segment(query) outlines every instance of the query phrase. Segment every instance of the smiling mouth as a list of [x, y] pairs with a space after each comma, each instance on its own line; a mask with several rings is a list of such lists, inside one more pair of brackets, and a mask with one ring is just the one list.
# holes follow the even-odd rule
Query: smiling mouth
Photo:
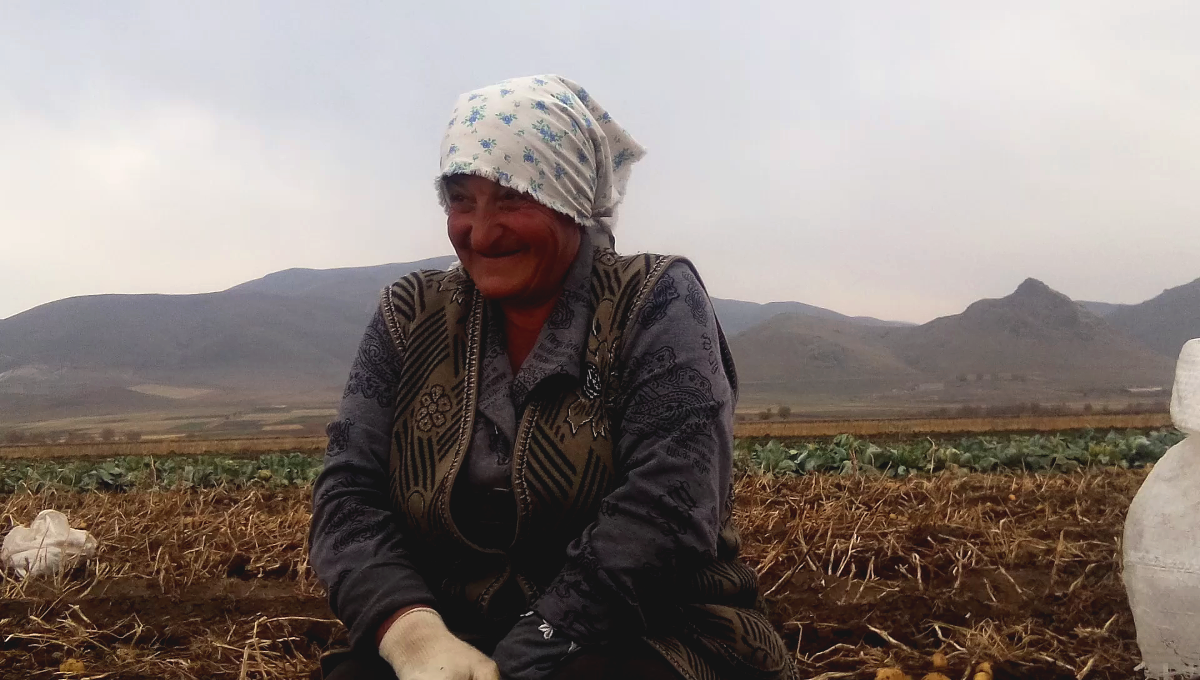
[[517, 249], [515, 250], [507, 251], [496, 253], [476, 253], [481, 257], [485, 259], [501, 259], [521, 253], [523, 249]]

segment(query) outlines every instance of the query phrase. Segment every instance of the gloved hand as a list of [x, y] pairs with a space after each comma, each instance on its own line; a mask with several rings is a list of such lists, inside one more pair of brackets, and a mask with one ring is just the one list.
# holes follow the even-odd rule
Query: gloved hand
[[492, 660], [472, 646], [460, 640], [446, 628], [440, 616], [433, 609], [422, 607], [406, 612], [394, 621], [383, 636], [379, 646], [379, 653], [392, 667], [399, 680], [500, 680], [499, 670]]

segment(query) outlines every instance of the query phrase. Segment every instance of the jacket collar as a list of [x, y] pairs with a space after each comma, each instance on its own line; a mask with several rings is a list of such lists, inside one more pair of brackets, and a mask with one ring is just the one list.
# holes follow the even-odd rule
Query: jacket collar
[[593, 247], [585, 239], [564, 280], [563, 290], [550, 316], [542, 327], [535, 345], [518, 372], [513, 376], [507, 353], [501, 312], [497, 305], [490, 303], [486, 315], [478, 408], [497, 424], [516, 421], [516, 413], [522, 410], [533, 390], [545, 380], [562, 375], [578, 380], [581, 375], [590, 323], [593, 314], [591, 298], [591, 278], [595, 255]]

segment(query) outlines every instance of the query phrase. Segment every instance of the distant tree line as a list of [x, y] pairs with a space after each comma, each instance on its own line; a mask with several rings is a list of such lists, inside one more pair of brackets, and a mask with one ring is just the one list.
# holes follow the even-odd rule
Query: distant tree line
[[0, 443], [8, 445], [31, 445], [42, 444], [106, 442], [122, 441], [131, 442], [140, 441], [143, 436], [140, 431], [132, 430], [119, 432], [112, 428], [106, 427], [95, 433], [83, 431], [43, 431], [12, 429], [0, 434]]
[[[1169, 401], [1136, 402], [1118, 405], [1102, 404], [1098, 407], [1090, 402], [1079, 405], [1061, 403], [1051, 404], [1029, 401], [1003, 404], [968, 404], [920, 409], [915, 409], [906, 413], [893, 414], [889, 417], [916, 418], [961, 418], [1086, 415], [1099, 414], [1149, 414], [1169, 412]], [[745, 422], [753, 416], [762, 421], [791, 419], [793, 411], [787, 404], [763, 409], [754, 414], [739, 413], [736, 419], [740, 422]]]

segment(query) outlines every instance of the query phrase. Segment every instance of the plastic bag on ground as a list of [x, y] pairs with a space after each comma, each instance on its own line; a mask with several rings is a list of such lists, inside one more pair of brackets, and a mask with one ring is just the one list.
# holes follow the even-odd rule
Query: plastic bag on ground
[[82, 556], [91, 557], [97, 548], [97, 540], [86, 531], [70, 528], [66, 515], [56, 510], [42, 510], [29, 526], [19, 525], [13, 528], [5, 538], [0, 549], [0, 563], [12, 570], [21, 578], [31, 575], [38, 576], [57, 572], [65, 561]]
[[1200, 674], [1200, 342], [1200, 338], [1186, 344], [1179, 360], [1172, 404], [1172, 421], [1189, 437], [1170, 450], [1154, 467], [1139, 490], [1129, 510], [1125, 526], [1123, 545], [1124, 579], [1134, 617], [1138, 643], [1147, 677], [1153, 679]]

